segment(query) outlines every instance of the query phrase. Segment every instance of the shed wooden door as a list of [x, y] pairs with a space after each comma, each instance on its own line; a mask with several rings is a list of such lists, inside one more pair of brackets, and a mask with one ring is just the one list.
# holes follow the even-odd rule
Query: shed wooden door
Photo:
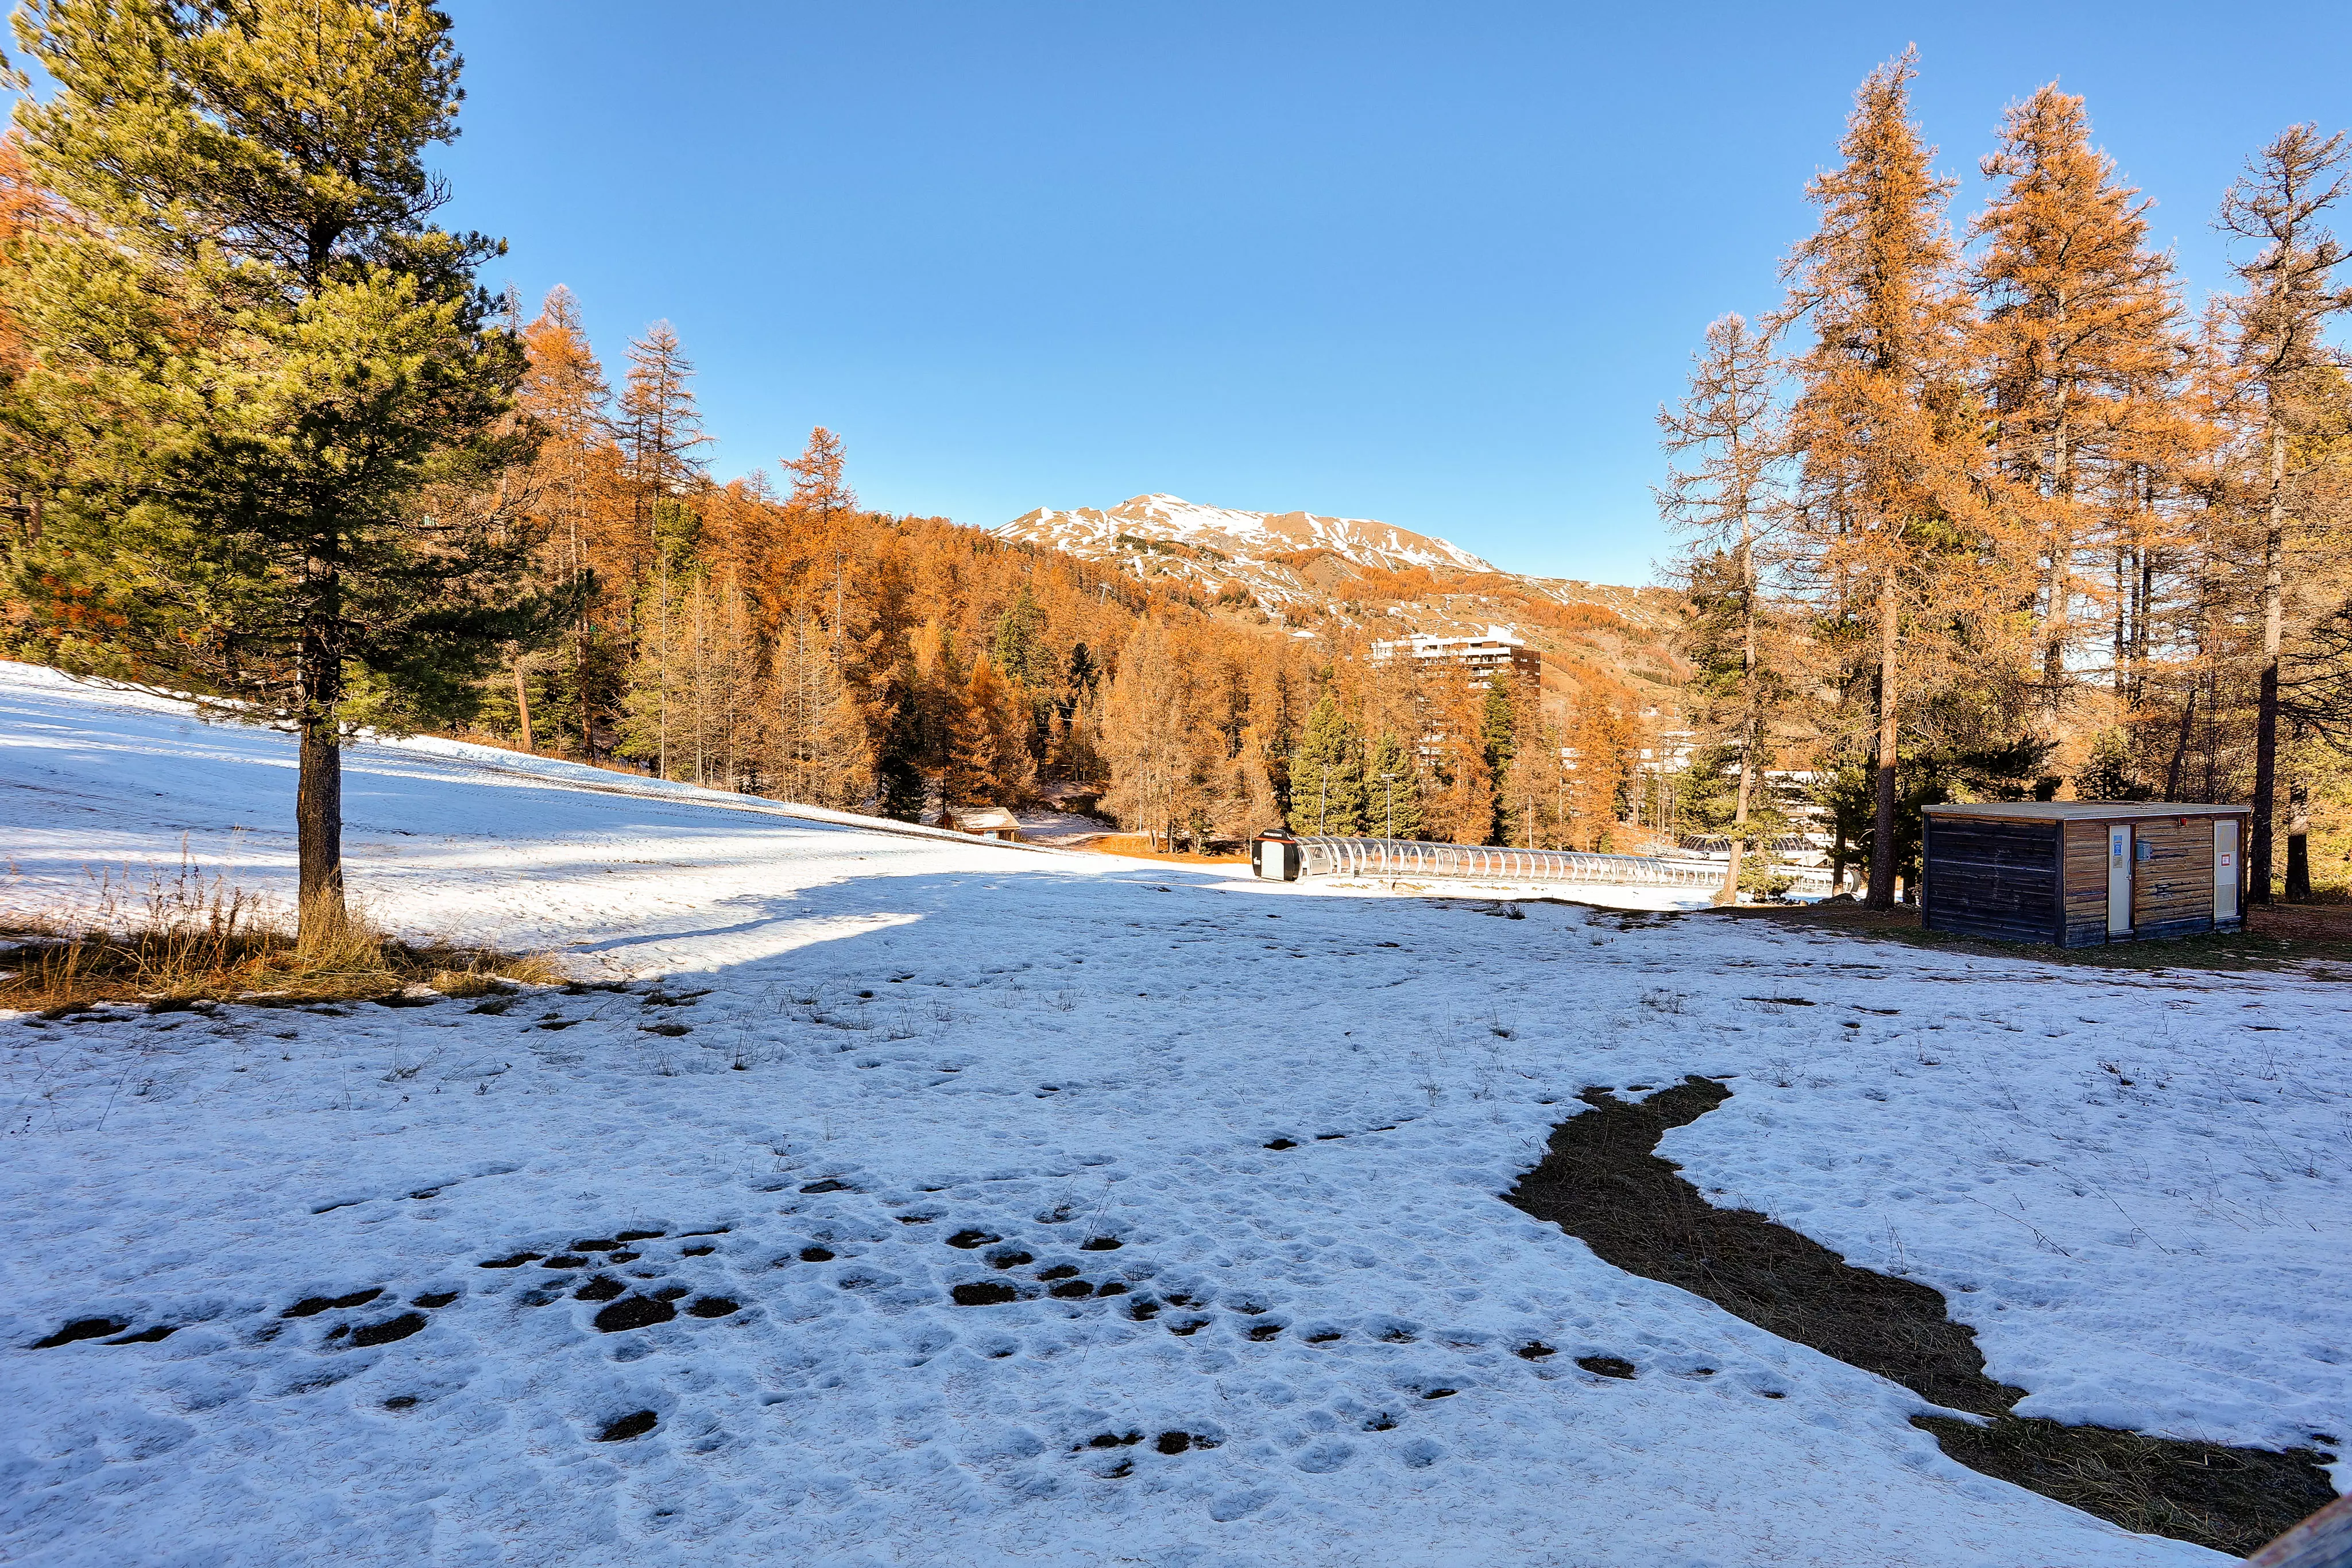
[[2238, 823], [2233, 818], [2218, 818], [2213, 823], [2213, 915], [2216, 923], [2239, 918], [2240, 878], [2237, 855]]
[[2126, 824], [2110, 824], [2107, 830], [2108, 857], [2107, 932], [2112, 936], [2128, 936], [2133, 929], [2133, 829]]
[[2174, 936], [2210, 927], [2213, 917], [2211, 899], [2215, 883], [2212, 862], [2214, 841], [2208, 818], [2171, 819], [2144, 819], [2136, 827], [2138, 860], [2133, 893], [2132, 924], [2136, 934], [2142, 936]]

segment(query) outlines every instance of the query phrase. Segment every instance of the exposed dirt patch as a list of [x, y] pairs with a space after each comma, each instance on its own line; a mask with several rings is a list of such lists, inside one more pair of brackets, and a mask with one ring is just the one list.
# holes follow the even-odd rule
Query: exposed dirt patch
[[51, 1334], [35, 1343], [33, 1348], [54, 1348], [79, 1341], [120, 1334], [130, 1326], [125, 1320], [92, 1317], [68, 1322]]
[[396, 1342], [418, 1333], [427, 1325], [427, 1320], [423, 1313], [411, 1312], [380, 1322], [362, 1326], [354, 1331], [351, 1336], [353, 1346], [364, 1347]]
[[2165, 1439], [2095, 1427], [2067, 1427], [2053, 1422], [2011, 1416], [1983, 1427], [1946, 1417], [1916, 1417], [1914, 1423], [1934, 1433], [1946, 1453], [1970, 1467], [2140, 1531], [2194, 1542], [2236, 1554], [2248, 1553], [2333, 1500], [2333, 1490], [2309, 1454], [2284, 1454]]
[[631, 1296], [604, 1306], [593, 1320], [595, 1328], [605, 1333], [625, 1332], [671, 1321], [677, 1315], [676, 1310], [668, 1301], [645, 1296]]
[[631, 1439], [651, 1431], [656, 1427], [658, 1420], [656, 1414], [650, 1410], [641, 1410], [610, 1421], [599, 1431], [596, 1440], [602, 1442], [614, 1442]]
[[[2242, 1449], [2020, 1417], [2010, 1412], [2025, 1392], [1988, 1378], [1973, 1331], [1950, 1320], [1939, 1293], [1915, 1282], [1857, 1270], [1818, 1243], [1751, 1211], [1715, 1207], [1654, 1149], [1664, 1130], [1690, 1123], [1730, 1096], [1724, 1085], [1695, 1075], [1637, 1103], [1620, 1101], [1608, 1090], [1588, 1089], [1580, 1096], [1592, 1109], [1557, 1126], [1545, 1158], [1505, 1198], [1516, 1206], [1580, 1238], [1611, 1265], [1689, 1291], [1769, 1331], [1897, 1382], [1936, 1404], [1990, 1417], [1986, 1427], [1948, 1417], [1917, 1417], [1953, 1458], [2137, 1531], [2161, 1534], [2243, 1556], [2335, 1498], [2315, 1452]], [[1579, 1364], [1606, 1375], [1631, 1375], [1603, 1368], [1595, 1356]]]
[[1020, 1299], [1020, 1292], [1012, 1285], [998, 1281], [976, 1281], [959, 1284], [952, 1287], [950, 1296], [956, 1304], [963, 1306], [977, 1306], [1006, 1303]]

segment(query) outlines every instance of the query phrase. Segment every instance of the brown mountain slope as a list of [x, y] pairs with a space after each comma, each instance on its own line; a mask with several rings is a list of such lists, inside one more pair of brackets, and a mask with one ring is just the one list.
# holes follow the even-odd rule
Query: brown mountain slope
[[1682, 669], [1669, 644], [1681, 601], [1667, 590], [1601, 585], [1507, 572], [1447, 541], [1375, 521], [1297, 512], [1267, 514], [1196, 505], [1171, 496], [1150, 493], [1104, 509], [1034, 510], [993, 530], [999, 535], [1121, 569], [1145, 580], [1182, 586], [1213, 601], [1223, 615], [1299, 632], [1337, 623], [1375, 641], [1415, 635], [1484, 636], [1499, 631], [1534, 647], [1545, 655], [1547, 694], [1563, 703], [1579, 688], [1594, 685], [1637, 710], [1672, 716]]

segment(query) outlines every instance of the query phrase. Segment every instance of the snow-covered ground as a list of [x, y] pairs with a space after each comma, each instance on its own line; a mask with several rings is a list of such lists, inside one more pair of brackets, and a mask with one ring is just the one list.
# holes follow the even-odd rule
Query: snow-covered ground
[[[1161, 864], [871, 829], [541, 760], [425, 741], [357, 748], [346, 773], [352, 875], [399, 928], [549, 948], [624, 990], [529, 994], [501, 1014], [467, 1002], [0, 1021], [8, 1112], [0, 1204], [14, 1220], [0, 1308], [0, 1556], [24, 1563], [877, 1564], [2188, 1564], [2217, 1554], [2117, 1529], [1950, 1463], [1908, 1422], [1916, 1396], [1637, 1277], [1498, 1200], [1582, 1089], [1724, 1074], [1734, 1096], [1665, 1144], [1699, 1186], [1946, 1291], [2032, 1413], [2274, 1446], [2352, 1432], [2352, 1036], [2343, 988], [2289, 974], [2127, 974], [1939, 954], [1707, 916], [1343, 895]], [[16, 907], [81, 897], [86, 869], [198, 862], [255, 890], [287, 886], [293, 752], [282, 736], [196, 725], [176, 705], [0, 665], [0, 841]], [[579, 1287], [601, 1274], [636, 1299], [682, 1290], [670, 1321], [605, 1333]], [[29, 1347], [92, 1315], [168, 1338]], [[994, 1282], [1025, 1299], [960, 1306], [955, 1287]], [[1587, 1376], [1575, 1356], [1629, 1359], [1633, 1381]], [[298, 1302], [373, 1291], [368, 1302], [288, 1317]], [[642, 1410], [651, 1431], [600, 1443], [606, 1424]]]

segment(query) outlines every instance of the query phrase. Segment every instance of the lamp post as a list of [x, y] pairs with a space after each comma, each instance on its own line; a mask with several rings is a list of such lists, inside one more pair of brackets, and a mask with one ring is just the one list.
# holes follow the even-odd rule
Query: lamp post
[[1399, 775], [1393, 772], [1385, 772], [1380, 776], [1385, 789], [1387, 810], [1387, 834], [1382, 853], [1384, 862], [1391, 873], [1390, 886], [1392, 893], [1395, 887], [1394, 877], [1395, 869], [1393, 849], [1395, 843], [1394, 830], [1394, 787]]

